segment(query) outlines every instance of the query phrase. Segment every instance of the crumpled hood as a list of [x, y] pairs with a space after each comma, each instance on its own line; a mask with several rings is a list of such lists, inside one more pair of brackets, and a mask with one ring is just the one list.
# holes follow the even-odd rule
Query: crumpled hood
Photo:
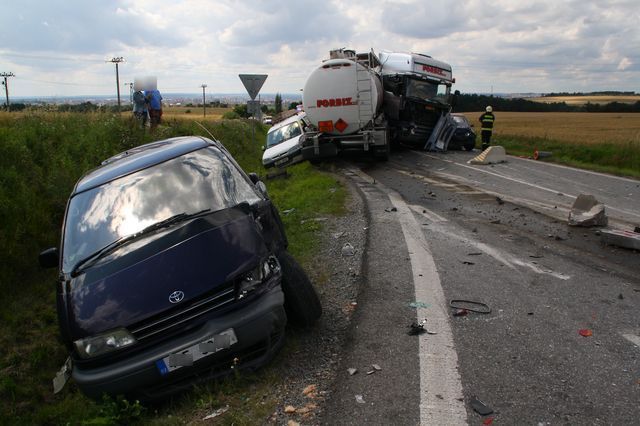
[[[267, 248], [252, 216], [245, 211], [236, 208], [214, 213], [208, 216], [196, 219], [168, 232], [157, 238], [130, 251], [122, 250], [123, 254], [104, 264], [90, 268], [84, 273], [67, 282], [67, 314], [70, 336], [73, 340], [120, 327], [128, 327], [223, 287], [225, 283], [259, 264], [259, 260], [267, 255]], [[177, 303], [170, 303], [169, 296], [176, 291], [184, 292], [184, 299]]]

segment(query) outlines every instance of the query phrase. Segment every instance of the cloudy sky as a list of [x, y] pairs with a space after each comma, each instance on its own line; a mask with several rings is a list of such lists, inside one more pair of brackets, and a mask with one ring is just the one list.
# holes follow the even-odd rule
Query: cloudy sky
[[465, 93], [621, 90], [640, 92], [640, 5], [637, 0], [495, 0], [491, 1], [465, 0], [350, 0], [344, 1], [296, 0], [20, 0], [4, 3], [0, 17], [0, 72], [13, 72], [16, 76], [9, 79], [10, 96], [110, 95], [116, 92], [114, 64], [105, 61], [122, 56], [126, 61], [119, 66], [122, 89], [137, 76], [156, 75], [160, 91], [168, 92], [200, 92], [200, 84], [208, 84], [207, 93], [242, 93], [244, 89], [238, 77], [238, 73], [263, 73], [269, 75], [262, 93], [296, 93], [303, 87], [305, 78], [333, 48], [346, 47], [359, 51], [382, 50], [425, 53], [452, 65], [457, 88]]

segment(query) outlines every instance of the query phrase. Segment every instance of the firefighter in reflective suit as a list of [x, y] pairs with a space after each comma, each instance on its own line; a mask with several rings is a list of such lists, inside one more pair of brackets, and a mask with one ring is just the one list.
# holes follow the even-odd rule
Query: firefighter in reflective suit
[[481, 115], [479, 120], [482, 124], [481, 130], [482, 146], [483, 151], [490, 146], [490, 142], [492, 134], [493, 125], [495, 120], [495, 116], [492, 112], [492, 107], [487, 105], [486, 112]]

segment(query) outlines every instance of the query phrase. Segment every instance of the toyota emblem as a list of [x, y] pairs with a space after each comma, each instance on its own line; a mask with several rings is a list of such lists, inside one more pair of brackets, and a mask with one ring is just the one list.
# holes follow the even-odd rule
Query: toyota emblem
[[177, 303], [178, 303], [184, 299], [184, 292], [178, 290], [171, 293], [169, 297], [169, 301], [174, 304]]

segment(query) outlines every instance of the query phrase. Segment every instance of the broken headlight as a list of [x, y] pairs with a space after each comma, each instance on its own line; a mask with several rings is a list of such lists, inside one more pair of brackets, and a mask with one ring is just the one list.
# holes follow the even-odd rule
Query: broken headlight
[[120, 328], [109, 332], [77, 340], [74, 343], [77, 351], [81, 358], [86, 359], [98, 356], [134, 344], [136, 340], [126, 329]]
[[260, 262], [260, 264], [255, 268], [243, 274], [240, 280], [238, 292], [238, 299], [241, 299], [251, 292], [255, 290], [275, 274], [279, 273], [280, 269], [280, 264], [275, 256], [269, 256], [268, 258]]

